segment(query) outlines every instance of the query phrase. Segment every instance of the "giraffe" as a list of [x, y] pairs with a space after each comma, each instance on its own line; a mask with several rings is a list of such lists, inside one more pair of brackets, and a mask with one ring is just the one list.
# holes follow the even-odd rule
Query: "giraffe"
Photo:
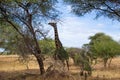
[[60, 41], [57, 28], [57, 24], [55, 22], [51, 22], [47, 24], [51, 25], [54, 29], [54, 33], [55, 41], [56, 50], [54, 55], [54, 59], [57, 60], [61, 60], [65, 67], [65, 62], [64, 64], [65, 60], [69, 71], [69, 66], [68, 61], [69, 57], [67, 52], [65, 51], [63, 46], [62, 45], [61, 41]]

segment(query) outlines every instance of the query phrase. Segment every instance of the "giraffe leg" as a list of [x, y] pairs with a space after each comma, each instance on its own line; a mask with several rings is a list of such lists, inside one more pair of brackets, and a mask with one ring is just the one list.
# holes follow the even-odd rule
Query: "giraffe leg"
[[69, 63], [67, 59], [66, 62], [68, 70], [69, 72]]
[[63, 59], [62, 61], [63, 65], [63, 67], [65, 67], [65, 63]]

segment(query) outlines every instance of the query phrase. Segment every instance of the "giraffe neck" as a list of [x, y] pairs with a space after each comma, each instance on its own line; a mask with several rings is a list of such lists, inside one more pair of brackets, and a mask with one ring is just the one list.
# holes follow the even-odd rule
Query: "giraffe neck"
[[62, 45], [59, 39], [58, 30], [57, 31], [57, 26], [54, 26], [54, 30], [55, 40], [56, 48], [58, 49], [62, 47]]

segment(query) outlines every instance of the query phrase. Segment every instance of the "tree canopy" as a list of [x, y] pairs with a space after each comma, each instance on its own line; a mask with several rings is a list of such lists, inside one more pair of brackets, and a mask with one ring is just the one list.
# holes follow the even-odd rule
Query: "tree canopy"
[[39, 40], [39, 46], [40, 44], [42, 54], [53, 55], [55, 51], [55, 45], [54, 40], [53, 40], [49, 38], [45, 39]]
[[90, 37], [90, 41], [91, 40], [89, 44], [88, 44], [90, 48], [89, 50], [94, 54], [92, 55], [103, 59], [104, 60], [104, 64], [105, 68], [108, 60], [109, 59], [116, 57], [115, 56], [120, 54], [120, 44], [114, 40], [109, 36], [104, 34], [105, 33], [96, 33], [95, 35]]
[[72, 5], [72, 11], [76, 14], [80, 16], [82, 16], [86, 14], [94, 11], [96, 14], [96, 18], [101, 17], [99, 16], [104, 16], [114, 20], [116, 20], [120, 21], [120, 1], [118, 0], [63, 0], [66, 2]]
[[[46, 30], [45, 29], [43, 25], [47, 20], [51, 19], [55, 19], [57, 18], [59, 13], [55, 8], [55, 2], [56, 4], [57, 0], [32, 0], [34, 1], [28, 0], [2, 0], [4, 1], [0, 1], [0, 23], [4, 23], [3, 22], [8, 24], [12, 26], [9, 26], [13, 28], [13, 30], [17, 31], [22, 39], [19, 39], [23, 41], [16, 41], [20, 43], [20, 46], [21, 48], [19, 48], [21, 52], [25, 50], [25, 51], [29, 51], [29, 53], [33, 54], [37, 59], [38, 63], [40, 67], [40, 71], [42, 75], [45, 71], [44, 68], [44, 64], [42, 59], [41, 50], [40, 46], [39, 45], [38, 40], [45, 37], [48, 31]], [[22, 48], [21, 45], [21, 44], [25, 44], [24, 45]]]

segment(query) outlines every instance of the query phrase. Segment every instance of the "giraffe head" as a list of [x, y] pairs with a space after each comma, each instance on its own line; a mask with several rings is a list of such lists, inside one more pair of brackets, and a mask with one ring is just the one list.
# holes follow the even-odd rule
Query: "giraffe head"
[[47, 23], [53, 27], [56, 27], [56, 24], [58, 23], [52, 22]]

